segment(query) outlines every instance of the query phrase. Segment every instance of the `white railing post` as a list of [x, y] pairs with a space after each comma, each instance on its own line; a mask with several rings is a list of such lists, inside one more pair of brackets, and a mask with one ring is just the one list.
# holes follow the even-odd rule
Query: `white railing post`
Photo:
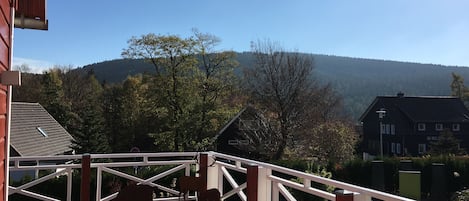
[[218, 164], [217, 166], [215, 163], [215, 159], [214, 159], [212, 154], [208, 154], [207, 167], [207, 189], [215, 188], [220, 189], [219, 186]]
[[267, 201], [271, 200], [272, 196], [272, 182], [268, 178], [271, 174], [271, 169], [266, 168], [262, 167], [259, 167], [258, 170], [258, 200], [261, 201], [265, 200]]
[[272, 182], [272, 201], [279, 201], [279, 186], [278, 188], [279, 183], [275, 182]]
[[215, 165], [216, 169], [212, 171], [216, 171], [215, 174], [216, 174], [218, 178], [217, 179], [218, 185], [217, 189], [218, 188], [222, 196], [223, 196], [225, 192], [223, 191], [224, 187], [224, 178], [223, 173], [222, 166], [220, 166], [217, 164]]
[[72, 199], [72, 186], [73, 172], [72, 168], [67, 168], [67, 197], [67, 201], [71, 201]]
[[356, 193], [354, 195], [354, 201], [371, 201], [372, 199], [372, 197], [368, 195]]
[[102, 182], [102, 167], [100, 166], [98, 166], [96, 172], [97, 170], [96, 183], [96, 201], [100, 201], [102, 196], [101, 194]]

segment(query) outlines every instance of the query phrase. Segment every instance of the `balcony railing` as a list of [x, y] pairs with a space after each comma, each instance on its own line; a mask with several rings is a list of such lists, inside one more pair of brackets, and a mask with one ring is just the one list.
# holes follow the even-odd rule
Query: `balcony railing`
[[[201, 177], [206, 177], [206, 184], [208, 189], [213, 188], [219, 189], [222, 195], [222, 200], [233, 198], [244, 201], [257, 200], [261, 201], [268, 200], [278, 201], [282, 198], [289, 201], [296, 200], [294, 191], [302, 192], [329, 200], [346, 200], [369, 201], [373, 198], [384, 200], [412, 200], [406, 198], [314, 175], [279, 166], [215, 152], [198, 153], [194, 152], [182, 152], [178, 153], [141, 153], [107, 154], [75, 155], [44, 157], [10, 157], [9, 173], [32, 172], [39, 178], [15, 187], [9, 186], [8, 195], [20, 194], [40, 200], [55, 201], [61, 199], [45, 195], [40, 192], [32, 192], [31, 188], [48, 180], [62, 176], [66, 177], [67, 189], [66, 197], [62, 200], [72, 201], [72, 191], [77, 189], [72, 188], [74, 170], [81, 173], [81, 185], [80, 192], [81, 200], [90, 200], [90, 177], [94, 178], [95, 190], [95, 200], [100, 201], [113, 200], [119, 192], [103, 192], [103, 181], [104, 175], [125, 179], [140, 184], [156, 187], [160, 192], [153, 200], [178, 200], [179, 193], [176, 189], [173, 182], [167, 182], [181, 175], [187, 175], [196, 174]], [[345, 190], [343, 194], [335, 194], [316, 187], [318, 184]], [[159, 167], [160, 171], [145, 178], [138, 172], [153, 167]], [[196, 196], [192, 194], [188, 199], [195, 200]], [[44, 175], [45, 169], [48, 173]]]

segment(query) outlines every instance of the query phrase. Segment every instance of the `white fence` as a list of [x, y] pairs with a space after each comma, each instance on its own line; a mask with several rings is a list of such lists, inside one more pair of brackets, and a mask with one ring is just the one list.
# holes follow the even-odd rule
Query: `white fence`
[[[277, 201], [282, 197], [287, 200], [296, 200], [293, 191], [300, 191], [330, 200], [336, 200], [336, 195], [330, 192], [316, 188], [312, 184], [316, 183], [343, 189], [352, 193], [353, 200], [360, 201], [370, 201], [372, 197], [384, 200], [411, 200], [402, 197], [329, 179], [274, 165], [213, 152], [202, 153], [207, 159], [207, 164], [200, 164], [200, 154], [193, 152], [183, 152], [179, 153], [137, 153], [115, 154], [91, 154], [91, 177], [95, 178], [96, 189], [90, 189], [95, 191], [95, 200], [100, 201], [111, 200], [116, 197], [117, 192], [103, 194], [103, 187], [107, 187], [103, 182], [104, 175], [109, 175], [126, 180], [155, 187], [160, 191], [154, 200], [178, 200], [179, 193], [174, 187], [174, 183], [168, 185], [168, 181], [182, 174], [189, 175], [206, 166], [207, 188], [218, 188], [222, 194], [222, 200], [232, 197], [244, 201], [248, 200], [248, 197], [257, 197], [258, 201], [270, 200]], [[14, 157], [10, 158], [9, 172], [28, 171], [41, 172], [41, 177], [19, 186], [9, 186], [8, 195], [19, 194], [40, 200], [55, 201], [60, 199], [44, 195], [39, 192], [33, 192], [30, 188], [51, 179], [61, 176], [67, 177], [66, 200], [71, 201], [76, 192], [72, 193], [77, 187], [72, 188], [74, 171], [82, 168], [82, 155], [68, 155], [66, 156], [40, 157]], [[147, 178], [141, 178], [137, 172], [154, 167], [159, 167], [163, 169], [153, 175], [147, 175]], [[190, 194], [189, 199], [195, 200], [195, 196]], [[43, 175], [44, 170], [48, 170], [47, 174]], [[297, 178], [293, 180], [288, 178]]]

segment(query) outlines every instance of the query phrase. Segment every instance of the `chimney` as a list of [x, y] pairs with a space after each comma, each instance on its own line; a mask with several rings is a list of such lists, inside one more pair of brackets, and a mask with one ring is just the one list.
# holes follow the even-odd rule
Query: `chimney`
[[404, 93], [400, 91], [400, 92], [397, 93], [397, 97], [401, 98], [404, 97]]

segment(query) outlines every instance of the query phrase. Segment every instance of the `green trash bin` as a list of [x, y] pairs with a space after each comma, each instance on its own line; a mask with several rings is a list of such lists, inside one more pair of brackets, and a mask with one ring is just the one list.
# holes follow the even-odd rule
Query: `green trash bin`
[[399, 193], [401, 196], [417, 200], [421, 200], [421, 172], [419, 171], [399, 171]]

